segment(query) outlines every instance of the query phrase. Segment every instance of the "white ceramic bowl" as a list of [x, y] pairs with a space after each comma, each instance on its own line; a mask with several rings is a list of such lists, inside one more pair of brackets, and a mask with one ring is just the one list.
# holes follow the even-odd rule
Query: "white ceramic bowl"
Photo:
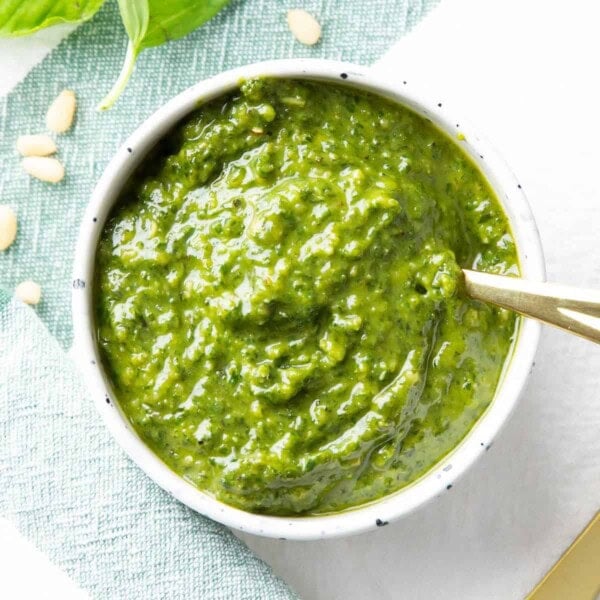
[[101, 365], [96, 340], [92, 302], [95, 251], [101, 231], [123, 184], [151, 147], [179, 121], [198, 106], [235, 88], [241, 79], [259, 76], [312, 79], [341, 84], [373, 92], [407, 106], [429, 119], [450, 136], [455, 138], [460, 131], [466, 139], [458, 142], [479, 166], [490, 182], [509, 217], [516, 240], [523, 277], [542, 281], [545, 277], [544, 261], [537, 229], [527, 201], [518, 182], [503, 162], [466, 122], [449, 111], [441, 98], [423, 94], [413, 82], [381, 79], [365, 68], [349, 64], [318, 60], [281, 60], [254, 64], [229, 71], [195, 85], [174, 98], [156, 112], [135, 131], [118, 151], [99, 180], [82, 222], [76, 249], [72, 300], [76, 355], [97, 407], [114, 437], [136, 463], [158, 484], [182, 502], [202, 514], [239, 530], [270, 537], [305, 540], [341, 536], [376, 528], [401, 517], [449, 489], [456, 481], [491, 444], [513, 409], [531, 369], [541, 327], [536, 321], [522, 320], [511, 361], [506, 368], [494, 400], [460, 445], [416, 482], [375, 502], [343, 512], [323, 516], [285, 517], [256, 515], [229, 506], [200, 491], [174, 473], [142, 442], [122, 413]]

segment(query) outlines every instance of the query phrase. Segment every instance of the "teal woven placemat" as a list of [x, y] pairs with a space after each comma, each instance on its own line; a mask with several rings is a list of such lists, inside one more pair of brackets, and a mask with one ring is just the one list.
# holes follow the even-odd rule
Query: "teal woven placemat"
[[[110, 112], [98, 113], [94, 108], [110, 87], [119, 71], [125, 51], [126, 39], [114, 0], [109, 0], [97, 16], [70, 36], [6, 98], [0, 100], [0, 202], [11, 205], [19, 216], [19, 233], [16, 243], [0, 256], [0, 286], [10, 289], [24, 279], [34, 279], [43, 286], [43, 300], [36, 311], [64, 347], [70, 344], [72, 332], [70, 314], [70, 285], [73, 252], [79, 222], [94, 185], [114, 151], [133, 129], [169, 98], [205, 77], [235, 66], [266, 59], [297, 57], [321, 57], [369, 64], [379, 57], [435, 4], [438, 0], [309, 0], [298, 2], [279, 0], [235, 0], [209, 23], [186, 38], [143, 53], [126, 92]], [[54, 186], [31, 179], [21, 171], [14, 147], [18, 135], [43, 131], [45, 111], [58, 92], [65, 88], [75, 89], [79, 100], [76, 125], [69, 133], [58, 138], [59, 156], [65, 165], [67, 174], [64, 181]], [[323, 28], [323, 40], [314, 47], [305, 47], [294, 40], [287, 28], [285, 17], [286, 9], [301, 6], [318, 16]]]

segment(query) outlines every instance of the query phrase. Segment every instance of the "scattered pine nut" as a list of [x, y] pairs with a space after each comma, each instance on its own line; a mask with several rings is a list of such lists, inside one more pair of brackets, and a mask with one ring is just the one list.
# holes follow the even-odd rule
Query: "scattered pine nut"
[[48, 109], [46, 116], [46, 124], [49, 130], [58, 133], [65, 133], [71, 126], [74, 119], [76, 108], [76, 100], [75, 93], [70, 90], [63, 90], [53, 102]]
[[53, 140], [48, 135], [21, 135], [17, 140], [16, 146], [19, 153], [23, 156], [45, 156], [53, 154], [58, 150]]
[[15, 240], [17, 231], [17, 220], [16, 215], [12, 208], [6, 205], [0, 205], [0, 251], [6, 250]]
[[287, 12], [287, 22], [290, 29], [295, 38], [300, 42], [306, 45], [313, 45], [317, 43], [321, 36], [321, 26], [317, 20], [309, 13], [302, 9], [292, 9]]
[[62, 180], [65, 174], [63, 165], [57, 159], [48, 157], [30, 156], [32, 157], [27, 157], [22, 160], [22, 167], [28, 174], [42, 181], [53, 183], [56, 183]]
[[28, 280], [18, 284], [15, 290], [15, 294], [18, 299], [27, 304], [34, 305], [38, 304], [41, 298], [41, 289], [40, 285], [33, 281]]

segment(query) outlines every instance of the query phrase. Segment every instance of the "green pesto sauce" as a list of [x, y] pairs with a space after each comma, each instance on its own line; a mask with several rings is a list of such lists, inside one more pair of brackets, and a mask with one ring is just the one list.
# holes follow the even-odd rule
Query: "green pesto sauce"
[[321, 83], [284, 80], [249, 80], [237, 92], [207, 104], [176, 127], [147, 158], [130, 181], [103, 232], [97, 255], [96, 306], [98, 340], [119, 404], [141, 437], [171, 469], [199, 488], [241, 509], [272, 514], [316, 513], [334, 511], [376, 499], [414, 481], [461, 441], [492, 399], [515, 332], [515, 318], [511, 313], [467, 299], [459, 288], [461, 266], [497, 273], [518, 273], [517, 256], [507, 219], [484, 177], [455, 143], [414, 112], [373, 95]]

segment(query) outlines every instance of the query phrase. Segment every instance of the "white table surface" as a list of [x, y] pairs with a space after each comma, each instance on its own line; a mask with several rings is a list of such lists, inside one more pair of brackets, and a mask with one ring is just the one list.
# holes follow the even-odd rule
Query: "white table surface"
[[[535, 369], [518, 408], [492, 448], [449, 493], [406, 518], [374, 532], [339, 540], [312, 542], [277, 541], [244, 535], [240, 536], [306, 599], [336, 600], [393, 599], [501, 600], [524, 597], [600, 508], [600, 347], [548, 328], [543, 332]], [[519, 176], [537, 218], [546, 254], [549, 279], [600, 289], [600, 37], [597, 32], [600, 5], [586, 0], [442, 0], [442, 4], [375, 65], [391, 78], [410, 79], [425, 83], [447, 107], [467, 116], [493, 142]], [[79, 598], [83, 595], [49, 568], [43, 556], [16, 540], [17, 533], [0, 526], [0, 564], [10, 564], [16, 582], [31, 579], [32, 565], [39, 569], [38, 586], [9, 596], [13, 598], [50, 597]], [[0, 94], [6, 93], [68, 32], [65, 28], [27, 40], [0, 40]]]

